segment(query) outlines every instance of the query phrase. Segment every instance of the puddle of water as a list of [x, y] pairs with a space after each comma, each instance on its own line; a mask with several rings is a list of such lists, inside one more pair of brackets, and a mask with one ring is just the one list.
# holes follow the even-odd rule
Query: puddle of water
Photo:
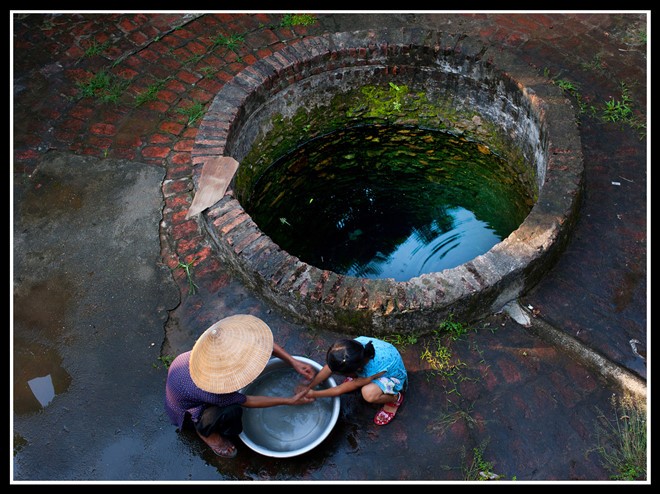
[[259, 227], [287, 252], [312, 265], [338, 273], [367, 278], [392, 278], [398, 281], [406, 281], [413, 277], [458, 266], [487, 251], [519, 227], [531, 210], [533, 200], [522, 182], [515, 177], [504, 161], [483, 146], [448, 133], [414, 128], [365, 126], [336, 132], [310, 141], [272, 165], [256, 183], [251, 196], [244, 206]]
[[52, 348], [37, 342], [15, 337], [13, 357], [13, 409], [15, 414], [23, 414], [37, 412], [49, 405], [57, 394], [61, 394], [67, 390], [71, 382], [71, 377], [60, 365], [62, 360], [59, 354]]
[[39, 181], [36, 187], [29, 189], [21, 202], [21, 207], [22, 221], [26, 224], [51, 219], [60, 215], [69, 214], [73, 210], [77, 210], [81, 209], [84, 203], [84, 189], [66, 183], [57, 178], [42, 172], [39, 176]]
[[76, 295], [71, 280], [61, 273], [55, 273], [46, 279], [33, 282], [26, 281], [17, 286], [14, 292], [13, 321], [15, 326], [14, 333], [19, 333], [21, 329], [28, 330], [37, 330], [46, 337], [54, 338], [61, 334], [66, 316]]
[[46, 279], [34, 282], [24, 281], [15, 288], [13, 306], [13, 400], [14, 412], [19, 414], [39, 411], [50, 404], [54, 396], [67, 390], [71, 382], [71, 377], [61, 366], [62, 358], [54, 348], [54, 343], [60, 337], [65, 326], [66, 316], [75, 295], [71, 281], [62, 273], [55, 273]]
[[51, 375], [50, 375], [33, 378], [28, 381], [28, 385], [34, 395], [39, 402], [41, 406], [45, 408], [53, 399], [55, 395], [54, 387]]

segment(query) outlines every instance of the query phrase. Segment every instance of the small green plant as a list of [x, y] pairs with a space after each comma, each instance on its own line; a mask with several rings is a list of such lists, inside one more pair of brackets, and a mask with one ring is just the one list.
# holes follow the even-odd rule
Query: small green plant
[[102, 102], [110, 102], [117, 103], [117, 102], [128, 86], [128, 81], [121, 81], [115, 76], [105, 71], [100, 71], [84, 82], [77, 82], [77, 86], [80, 92], [81, 97], [90, 97], [97, 98]]
[[301, 25], [306, 26], [312, 25], [317, 22], [316, 16], [307, 14], [284, 14], [280, 23], [280, 27], [288, 27]]
[[468, 428], [473, 429], [478, 425], [478, 421], [472, 417], [471, 413], [473, 409], [474, 404], [471, 404], [466, 410], [457, 408], [451, 400], [447, 404], [456, 408], [453, 412], [448, 412], [442, 415], [439, 420], [431, 422], [428, 427], [430, 430], [437, 431], [444, 435], [451, 426], [460, 420], [464, 421]]
[[640, 139], [646, 138], [646, 123], [643, 117], [635, 115], [633, 108], [634, 104], [629, 94], [629, 89], [625, 83], [621, 81], [620, 85], [621, 99], [617, 99], [611, 98], [605, 102], [602, 117], [605, 122], [618, 123], [626, 125], [639, 132]]
[[[458, 373], [459, 369], [465, 365], [460, 360], [456, 361], [452, 361], [452, 353], [449, 347], [443, 345], [441, 332], [436, 330], [434, 336], [430, 345], [426, 344], [419, 358], [428, 363], [433, 375], [438, 376], [451, 381], [454, 376]], [[458, 392], [455, 387], [453, 391]]]
[[609, 123], [617, 123], [622, 125], [626, 125], [638, 132], [641, 140], [646, 137], [646, 123], [644, 118], [635, 114], [633, 110], [633, 102], [629, 94], [628, 86], [622, 82], [620, 86], [621, 95], [620, 99], [611, 98], [603, 104], [602, 109], [587, 103], [580, 93], [578, 85], [565, 79], [556, 79], [552, 82], [557, 85], [562, 91], [574, 98], [578, 106], [580, 115], [587, 113], [593, 117], [599, 118], [603, 121]]
[[89, 47], [85, 50], [84, 57], [89, 57], [101, 54], [110, 44], [109, 40], [104, 43], [100, 44], [95, 40], [93, 40]]
[[433, 331], [433, 337], [430, 344], [426, 344], [420, 358], [428, 363], [436, 375], [439, 374], [445, 378], [452, 378], [464, 364], [459, 361], [453, 362], [451, 350], [443, 344], [443, 339], [448, 339], [451, 341], [456, 341], [466, 334], [469, 328], [458, 321], [454, 321], [454, 315], [450, 314], [448, 318], [443, 321], [436, 330]]
[[610, 471], [612, 480], [646, 480], [647, 474], [647, 429], [646, 408], [630, 396], [619, 397], [612, 395], [611, 402], [616, 417], [612, 420], [599, 410], [597, 429], [598, 446], [594, 449], [601, 457], [605, 468]]
[[[175, 356], [167, 355], [163, 355], [165, 356], [159, 356], [157, 360], [163, 365], [166, 367], [164, 368], [169, 368], [172, 362], [175, 358]], [[160, 368], [160, 364], [153, 364], [154, 369], [155, 368]]]
[[555, 81], [556, 85], [564, 92], [568, 92], [569, 94], [574, 95], [576, 94], [578, 90], [578, 86], [570, 81], [563, 79], [559, 79]]
[[208, 67], [203, 67], [197, 70], [202, 74], [202, 76], [206, 78], [209, 78], [216, 74], [218, 71], [217, 69], [213, 67], [207, 66]]
[[468, 332], [469, 328], [462, 323], [453, 320], [455, 314], [449, 314], [448, 318], [443, 321], [440, 325], [439, 330], [448, 334], [449, 334], [452, 341], [455, 341], [459, 339]]
[[485, 444], [483, 444], [478, 447], [473, 448], [472, 453], [472, 458], [470, 464], [464, 467], [463, 471], [465, 480], [472, 481], [502, 480], [502, 476], [496, 473], [495, 473], [493, 464], [485, 459], [484, 456]]
[[622, 39], [623, 42], [629, 45], [636, 46], [641, 46], [646, 45], [648, 39], [646, 27], [645, 25], [640, 25], [638, 26], [633, 26], [626, 31], [623, 36]]
[[636, 36], [636, 39], [639, 44], [646, 44], [647, 42], [647, 31], [644, 29], [640, 29], [642, 30], [639, 30]]
[[176, 111], [188, 117], [187, 125], [190, 126], [194, 124], [204, 113], [204, 105], [199, 102], [194, 102], [191, 106], [184, 108], [178, 108]]
[[389, 85], [392, 90], [394, 90], [394, 98], [392, 104], [393, 110], [396, 112], [400, 111], [402, 106], [402, 97], [403, 95], [401, 87], [389, 81]]
[[568, 94], [574, 98], [578, 106], [579, 115], [582, 115], [590, 111], [591, 115], [595, 115], [596, 111], [595, 107], [589, 106], [582, 96], [579, 90], [579, 86], [575, 83], [572, 82], [565, 79], [557, 79], [553, 81], [564, 93]]
[[238, 60], [241, 61], [242, 59], [237, 51], [240, 43], [244, 42], [244, 35], [240, 34], [234, 34], [227, 36], [220, 34], [215, 37], [209, 39], [212, 43], [210, 50], [211, 51], [215, 50], [217, 47], [222, 46], [236, 54]]
[[191, 295], [196, 293], [198, 286], [194, 282], [192, 278], [191, 268], [193, 263], [196, 259], [192, 259], [189, 263], [184, 263], [179, 260], [178, 267], [184, 270], [186, 274], [188, 283], [189, 293]]
[[407, 346], [416, 344], [418, 340], [418, 336], [413, 333], [411, 334], [394, 334], [385, 336], [383, 340], [392, 344], [401, 350]]
[[205, 56], [205, 54], [203, 53], [198, 53], [200, 54], [195, 54], [184, 60], [183, 63], [185, 65], [193, 64], [197, 63], [202, 60]]
[[430, 349], [427, 345], [422, 353], [420, 358], [430, 364], [431, 370], [447, 372], [452, 369], [451, 360], [452, 354], [449, 348], [448, 348], [440, 344], [434, 349]]
[[600, 54], [596, 54], [593, 58], [591, 62], [584, 62], [581, 64], [583, 68], [588, 70], [603, 71], [607, 68], [607, 64], [602, 60], [602, 56]]
[[158, 80], [149, 86], [146, 91], [138, 94], [135, 98], [135, 106], [137, 107], [147, 102], [156, 100], [158, 92], [163, 88], [166, 83], [171, 77], [166, 78]]
[[603, 113], [603, 118], [605, 121], [614, 122], [626, 121], [630, 120], [633, 115], [633, 112], [631, 107], [632, 101], [629, 96], [629, 92], [624, 82], [620, 84], [621, 91], [621, 99], [617, 100], [613, 98], [605, 102], [605, 107]]

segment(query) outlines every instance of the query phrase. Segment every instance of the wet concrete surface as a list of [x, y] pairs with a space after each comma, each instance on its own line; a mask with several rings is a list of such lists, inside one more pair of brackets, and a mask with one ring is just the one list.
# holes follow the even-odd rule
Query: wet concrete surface
[[[190, 349], [197, 336], [218, 319], [239, 312], [264, 318], [287, 351], [322, 362], [331, 342], [344, 335], [302, 325], [269, 306], [223, 268], [197, 222], [183, 219], [192, 198], [190, 150], [196, 133], [175, 105], [213, 98], [226, 79], [246, 65], [305, 35], [410, 25], [469, 34], [516, 53], [539, 70], [577, 82], [592, 105], [618, 94], [624, 81], [638, 110], [645, 118], [647, 51], [634, 35], [646, 27], [644, 14], [541, 14], [517, 16], [502, 14], [324, 14], [312, 27], [281, 27], [281, 14], [230, 14], [184, 16], [180, 14], [14, 14], [14, 172], [13, 179], [12, 446], [11, 479], [12, 483], [65, 482], [337, 482], [464, 482], [472, 479], [470, 466], [478, 450], [503, 482], [605, 481], [611, 474], [596, 451], [600, 416], [615, 417], [611, 398], [630, 391], [647, 400], [647, 142], [637, 129], [581, 115], [581, 133], [586, 175], [585, 199], [573, 238], [548, 276], [519, 302], [530, 310], [529, 328], [502, 312], [477, 322], [457, 341], [426, 336], [401, 348], [410, 376], [409, 392], [394, 422], [380, 429], [371, 422], [376, 411], [355, 395], [342, 396], [339, 421], [327, 439], [315, 449], [295, 458], [273, 459], [257, 454], [238, 441], [239, 454], [233, 461], [217, 457], [195, 437], [172, 426], [163, 411], [165, 357]], [[156, 100], [138, 108], [127, 99], [105, 105], [97, 98], [75, 98], [75, 78], [97, 70], [118, 59], [119, 72], [137, 88], [147, 88], [157, 78], [175, 74]], [[209, 52], [209, 40], [221, 33], [242, 33], [241, 57], [231, 50]], [[53, 381], [53, 398], [43, 407], [29, 388], [28, 380], [46, 376]], [[435, 353], [440, 344], [451, 351], [450, 364], [439, 372], [422, 356]], [[100, 43], [111, 41], [103, 57], [83, 57], [92, 35]], [[194, 290], [179, 263], [190, 264]], [[203, 54], [194, 69], [186, 62], [194, 53]], [[205, 67], [219, 68], [213, 77], [203, 77]]]

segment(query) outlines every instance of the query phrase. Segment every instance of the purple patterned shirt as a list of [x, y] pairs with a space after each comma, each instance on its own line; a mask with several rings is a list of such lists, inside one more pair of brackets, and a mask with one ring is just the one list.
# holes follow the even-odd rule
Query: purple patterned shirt
[[223, 394], [210, 393], [199, 388], [194, 384], [189, 371], [190, 350], [181, 354], [174, 359], [169, 367], [166, 384], [165, 409], [172, 423], [181, 429], [183, 424], [186, 413], [190, 414], [193, 422], [197, 422], [204, 409], [209, 405], [228, 406], [234, 404], [242, 405], [246, 400], [246, 395], [239, 392], [234, 392]]

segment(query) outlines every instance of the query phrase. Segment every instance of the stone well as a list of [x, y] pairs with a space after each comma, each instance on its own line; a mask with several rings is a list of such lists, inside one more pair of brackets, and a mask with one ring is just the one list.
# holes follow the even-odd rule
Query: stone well
[[[569, 101], [551, 81], [500, 47], [487, 47], [467, 37], [440, 32], [404, 29], [342, 33], [304, 39], [247, 67], [222, 87], [204, 116], [193, 149], [193, 180], [197, 186], [204, 163], [217, 156], [231, 156], [241, 163], [224, 197], [198, 217], [225, 266], [270, 302], [306, 325], [358, 334], [383, 335], [430, 332], [449, 316], [469, 323], [498, 310], [530, 289], [552, 266], [564, 248], [578, 216], [582, 196], [583, 162], [575, 112]], [[398, 282], [391, 279], [366, 279], [340, 275], [305, 263], [280, 248], [258, 227], [240, 203], [263, 171], [278, 158], [313, 137], [341, 128], [364, 123], [412, 125], [452, 132], [476, 140], [507, 159], [515, 178], [524, 182], [536, 201], [529, 215], [518, 228], [489, 251], [457, 267]]]

